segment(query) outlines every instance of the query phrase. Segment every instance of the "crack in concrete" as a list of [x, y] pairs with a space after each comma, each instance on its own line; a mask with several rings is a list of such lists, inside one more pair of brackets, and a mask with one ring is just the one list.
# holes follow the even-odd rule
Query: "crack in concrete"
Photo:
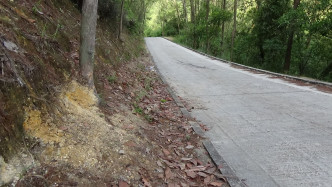
[[179, 60], [176, 60], [176, 63], [187, 66], [190, 66], [195, 68], [204, 69], [214, 70], [216, 69], [212, 69], [205, 66], [200, 66], [189, 63], [184, 62]]

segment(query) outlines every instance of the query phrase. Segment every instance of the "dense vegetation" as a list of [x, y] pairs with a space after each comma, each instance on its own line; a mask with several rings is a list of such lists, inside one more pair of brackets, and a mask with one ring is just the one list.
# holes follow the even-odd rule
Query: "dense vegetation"
[[310, 77], [332, 82], [332, 0], [246, 0], [242, 1], [234, 0], [160, 0], [155, 2], [147, 17], [147, 26], [145, 32], [146, 36], [174, 36], [175, 41], [212, 55], [243, 64], [272, 71], [286, 73], [294, 75]]

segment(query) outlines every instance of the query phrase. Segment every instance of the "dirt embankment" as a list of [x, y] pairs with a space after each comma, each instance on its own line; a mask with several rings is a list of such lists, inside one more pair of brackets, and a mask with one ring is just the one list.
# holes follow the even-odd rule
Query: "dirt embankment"
[[154, 71], [153, 65], [143, 49], [143, 41], [124, 34], [125, 43], [121, 43], [116, 40], [116, 32], [105, 23], [101, 22], [98, 26], [95, 75], [95, 82], [100, 100], [98, 105], [98, 100], [94, 93], [81, 84], [78, 69], [79, 12], [69, 0], [53, 1], [43, 1], [5, 0], [0, 2], [0, 69], [0, 185], [33, 186], [180, 186], [220, 186], [224, 184], [223, 178], [201, 148], [200, 139], [192, 130], [187, 120], [183, 116]]

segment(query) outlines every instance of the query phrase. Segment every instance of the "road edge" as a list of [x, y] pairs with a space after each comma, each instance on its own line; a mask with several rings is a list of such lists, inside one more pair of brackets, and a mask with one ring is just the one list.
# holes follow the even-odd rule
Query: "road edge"
[[185, 48], [200, 54], [204, 56], [208, 57], [212, 59], [220, 61], [220, 62], [229, 64], [240, 67], [260, 72], [267, 74], [268, 74], [281, 77], [283, 78], [287, 78], [293, 80], [300, 81], [317, 85], [332, 87], [332, 83], [328, 82], [303, 78], [289, 75], [285, 74], [277, 73], [265, 70], [252, 67], [237, 63], [225, 60], [202, 52], [191, 48], [187, 46], [177, 43], [167, 38], [163, 37], [160, 38], [162, 38], [169, 41], [173, 43], [181, 46]]
[[[202, 137], [208, 139], [204, 141], [203, 140], [203, 145], [207, 152], [208, 152], [211, 159], [218, 168], [218, 169], [227, 180], [228, 184], [232, 187], [246, 187], [246, 186], [235, 174], [235, 173], [232, 168], [229, 167], [227, 163], [223, 158], [217, 151], [211, 141], [205, 136], [205, 132], [201, 129], [200, 125], [195, 121], [190, 121], [189, 119], [189, 124], [190, 124], [195, 133]], [[174, 91], [173, 91], [163, 75], [159, 71], [158, 67], [154, 66], [156, 71], [163, 83], [167, 86], [167, 90], [170, 94], [177, 105], [180, 109], [183, 115], [184, 116], [190, 119], [193, 118], [189, 112], [185, 107], [178, 97], [176, 95]], [[146, 51], [153, 63], [156, 64], [155, 60], [146, 46]], [[146, 40], [145, 43], [146, 45]]]

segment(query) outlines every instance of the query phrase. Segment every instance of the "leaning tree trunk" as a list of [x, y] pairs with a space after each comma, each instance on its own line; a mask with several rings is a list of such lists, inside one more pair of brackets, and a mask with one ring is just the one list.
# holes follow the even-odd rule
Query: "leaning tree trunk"
[[80, 66], [81, 74], [85, 80], [88, 84], [89, 88], [94, 89], [95, 89], [94, 84], [93, 73], [94, 61], [95, 45], [95, 41], [97, 21], [97, 14], [98, 0], [84, 0], [82, 10], [81, 28], [80, 43]]
[[231, 52], [230, 56], [232, 62], [233, 60], [234, 45], [236, 34], [236, 25], [237, 9], [237, 0], [234, 0], [234, 16], [233, 21], [234, 19], [233, 28], [232, 35], [231, 48]]
[[[225, 22], [223, 19], [222, 23], [221, 34], [221, 40], [220, 44], [221, 50], [221, 57], [223, 55], [223, 51], [224, 37], [225, 26]], [[223, 10], [226, 11], [226, 0], [223, 0]]]
[[[285, 72], [289, 71], [290, 67], [291, 59], [291, 54], [293, 42], [294, 34], [295, 32], [293, 28], [290, 29], [292, 29], [288, 39], [286, 52], [285, 56], [284, 67], [284, 72]], [[295, 11], [300, 3], [300, 0], [294, 0], [294, 4], [293, 8]], [[292, 23], [291, 26], [292, 28]]]
[[121, 5], [121, 10], [120, 17], [119, 28], [118, 39], [121, 41], [123, 41], [121, 36], [123, 28], [123, 20], [124, 6], [124, 0], [122, 0]]

